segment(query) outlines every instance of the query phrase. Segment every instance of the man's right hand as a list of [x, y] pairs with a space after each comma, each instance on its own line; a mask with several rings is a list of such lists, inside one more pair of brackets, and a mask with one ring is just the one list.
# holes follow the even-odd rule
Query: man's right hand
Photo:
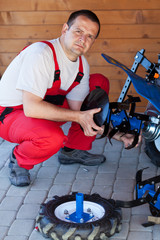
[[94, 136], [98, 134], [98, 133], [103, 131], [103, 128], [98, 126], [98, 124], [97, 126], [93, 119], [94, 114], [95, 114], [101, 111], [101, 108], [98, 108], [94, 109], [85, 111], [81, 111], [79, 122], [79, 123], [83, 129], [84, 130], [84, 134], [87, 136]]

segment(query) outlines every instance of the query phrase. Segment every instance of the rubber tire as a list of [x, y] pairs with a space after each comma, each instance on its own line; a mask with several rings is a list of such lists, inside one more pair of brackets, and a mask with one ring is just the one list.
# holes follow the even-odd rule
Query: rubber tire
[[68, 195], [60, 197], [56, 196], [50, 201], [45, 204], [42, 204], [38, 215], [36, 221], [38, 230], [41, 232], [44, 237], [53, 239], [54, 240], [107, 240], [111, 236], [116, 233], [120, 232], [122, 223], [121, 222], [122, 218], [121, 213], [121, 209], [115, 207], [115, 201], [111, 199], [108, 200], [103, 198], [97, 194], [88, 195], [84, 195], [84, 201], [88, 201], [96, 203], [101, 205], [105, 210], [105, 214], [101, 219], [90, 222], [84, 223], [66, 222], [60, 219], [55, 216], [54, 211], [58, 206], [64, 203], [75, 200], [76, 195], [74, 192], [72, 195]]
[[156, 147], [155, 142], [153, 141], [151, 142], [145, 141], [145, 151], [148, 156], [151, 160], [152, 163], [157, 166], [160, 167], [160, 153]]

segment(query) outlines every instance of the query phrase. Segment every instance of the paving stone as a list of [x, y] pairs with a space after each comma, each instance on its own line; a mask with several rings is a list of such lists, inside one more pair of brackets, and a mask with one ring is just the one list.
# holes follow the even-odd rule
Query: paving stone
[[115, 193], [117, 191], [115, 190], [127, 192], [131, 192], [131, 194], [134, 190], [135, 186], [135, 180], [131, 179], [127, 179], [127, 182], [126, 179], [116, 179], [115, 184], [114, 182], [114, 186], [113, 189]]
[[101, 173], [99, 174], [104, 173], [116, 173], [117, 170], [119, 165], [117, 161], [116, 163], [114, 162], [110, 162], [106, 161], [98, 167], [98, 173]]
[[17, 215], [17, 219], [23, 219], [25, 221], [27, 219], [31, 219], [35, 220], [37, 215], [38, 215], [39, 209], [40, 209], [40, 205], [36, 204], [32, 204], [34, 203], [30, 204], [23, 204], [19, 210]]
[[14, 220], [16, 216], [16, 211], [0, 211], [0, 226], [2, 227], [3, 226], [10, 227], [10, 226]]
[[6, 196], [10, 197], [9, 196], [15, 197], [19, 196], [20, 197], [24, 197], [27, 193], [29, 191], [29, 187], [28, 186], [26, 187], [21, 188], [20, 186], [20, 188], [15, 186], [11, 185], [6, 195]]
[[5, 196], [6, 192], [5, 190], [4, 190], [0, 190], [0, 203]]
[[58, 172], [61, 173], [77, 173], [78, 170], [80, 166], [80, 164], [65, 165], [61, 164], [63, 165], [60, 165]]
[[1, 227], [0, 225], [0, 239], [2, 239], [3, 240], [6, 235], [8, 231], [8, 227], [2, 227], [4, 226]]
[[45, 199], [47, 195], [47, 191], [41, 190], [43, 191], [39, 190], [36, 190], [38, 191], [31, 190], [33, 191], [29, 191], [26, 196], [24, 200], [25, 205], [26, 203], [30, 204], [28, 203], [37, 204], [41, 204]]
[[113, 185], [114, 183], [115, 178], [115, 174], [109, 173], [100, 173], [102, 174], [97, 174], [96, 178], [95, 179], [94, 185], [103, 185], [101, 186], [106, 185]]
[[0, 207], [0, 211], [3, 210], [15, 211], [18, 210], [21, 205], [23, 201], [23, 198], [21, 197], [16, 196], [18, 197], [14, 198], [16, 197], [5, 197], [1, 203]]
[[97, 185], [95, 187], [94, 185], [91, 191], [91, 194], [96, 193], [100, 195], [102, 197], [107, 199], [111, 198], [112, 192], [112, 186], [103, 186], [105, 185], [101, 186]]
[[114, 200], [130, 201], [134, 199], [133, 198], [132, 193], [124, 191], [115, 191], [117, 192], [113, 192], [112, 197]]
[[139, 159], [137, 155], [137, 157], [133, 157], [132, 156], [128, 157], [121, 157], [119, 160], [119, 166], [123, 167], [121, 166], [123, 166], [127, 168], [129, 166], [133, 168], [136, 168], [138, 164]]
[[132, 215], [147, 215], [147, 216], [151, 215], [149, 208], [149, 204], [146, 204], [132, 208]]
[[82, 179], [84, 181], [86, 179], [94, 179], [96, 175], [97, 171], [97, 168], [95, 167], [90, 167], [92, 166], [88, 167], [90, 166], [87, 166], [79, 168], [78, 173], [77, 171], [76, 178], [78, 179]]
[[91, 189], [93, 185], [93, 182], [90, 178], [89, 180], [87, 179], [84, 181], [77, 179], [76, 179], [73, 184], [72, 187], [71, 191], [73, 192], [77, 192], [89, 194]]
[[119, 179], [135, 179], [136, 173], [137, 171], [135, 167], [134, 169], [131, 167], [126, 168], [120, 167], [122, 168], [118, 168], [116, 178]]
[[89, 151], [87, 151], [93, 154], [102, 154], [104, 150], [104, 147], [106, 142], [106, 138], [101, 138], [103, 139], [97, 139], [93, 142], [92, 147], [93, 148]]
[[56, 195], [59, 196], [68, 195], [70, 193], [71, 189], [71, 185], [67, 184], [68, 185], [64, 184], [54, 184], [51, 188], [48, 194], [49, 199], [50, 198], [54, 198], [52, 197]]
[[8, 178], [9, 176], [9, 170], [8, 166], [3, 167], [0, 171], [0, 178]]
[[129, 234], [127, 240], [136, 240], [134, 239], [141, 240], [152, 240], [152, 233], [144, 231], [142, 232], [135, 231], [133, 232], [129, 232]]
[[140, 153], [140, 147], [136, 147], [138, 148], [133, 148], [129, 150], [128, 150], [124, 148], [123, 147], [122, 153], [122, 157], [128, 157], [126, 156], [130, 157], [130, 156], [134, 157], [138, 157]]
[[52, 179], [46, 179], [42, 178], [44, 179], [39, 178], [37, 179], [35, 179], [35, 180], [31, 186], [31, 190], [49, 190], [52, 185], [53, 181]]
[[142, 231], [150, 232], [152, 231], [152, 227], [149, 227], [145, 228], [141, 225], [144, 223], [148, 222], [148, 216], [146, 215], [142, 215], [143, 214], [139, 215], [133, 215], [131, 216], [130, 231], [140, 231], [144, 232]]
[[125, 222], [130, 222], [131, 216], [131, 208], [123, 208], [121, 209], [122, 211], [122, 221]]
[[153, 175], [156, 174], [157, 170], [157, 168], [154, 164], [153, 166], [153, 162], [152, 164], [151, 161], [147, 162], [146, 161], [143, 161], [139, 162], [138, 166], [138, 170], [141, 169], [147, 168], [144, 170], [144, 173], [152, 173]]
[[147, 155], [145, 152], [141, 152], [139, 155], [139, 162], [142, 163], [140, 162], [150, 163], [151, 161], [151, 160]]
[[75, 175], [77, 174], [73, 173], [58, 173], [55, 178], [54, 183], [55, 184], [69, 184], [73, 182], [75, 178]]
[[[14, 240], [15, 239], [16, 240], [28, 240], [28, 237], [26, 236], [14, 236], [14, 239], [13, 239], [13, 236], [7, 236], [3, 239], [5, 240]], [[44, 240], [44, 238], [42, 239]], [[40, 240], [40, 239], [39, 238], [39, 240]]]
[[154, 227], [153, 225], [153, 240], [159, 240], [160, 238], [160, 226], [159, 225], [155, 225]]
[[58, 153], [56, 154], [47, 160], [42, 163], [42, 166], [54, 166], [59, 167], [60, 165], [59, 161], [58, 160]]
[[4, 162], [0, 162], [0, 171], [4, 166]]
[[55, 177], [57, 173], [57, 169], [54, 165], [53, 167], [49, 166], [46, 167], [42, 166], [37, 175], [37, 178], [51, 178], [51, 179], [55, 178]]
[[115, 151], [113, 156], [113, 152], [105, 151], [104, 150], [104, 155], [106, 158], [106, 160], [107, 162], [118, 163], [121, 156], [121, 153], [119, 151]]
[[111, 143], [112, 143], [111, 145], [109, 141], [107, 141], [107, 142], [104, 149], [104, 152], [111, 152], [109, 151], [114, 152], [115, 152], [115, 148], [117, 152], [121, 152], [123, 148], [123, 143], [118, 141], [114, 139], [111, 139]]
[[33, 220], [16, 219], [11, 226], [8, 232], [8, 236], [11, 236], [12, 234], [14, 240], [15, 238], [16, 235], [21, 236], [30, 236], [30, 235], [33, 230], [35, 226], [35, 221]]

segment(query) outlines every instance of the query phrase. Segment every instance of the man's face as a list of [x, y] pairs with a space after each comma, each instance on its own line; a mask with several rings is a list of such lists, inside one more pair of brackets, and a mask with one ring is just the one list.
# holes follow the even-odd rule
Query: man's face
[[64, 24], [62, 31], [62, 35], [60, 39], [62, 46], [68, 58], [72, 61], [76, 61], [77, 57], [86, 53], [90, 48], [94, 42], [98, 32], [99, 28], [98, 24], [97, 23], [92, 21], [86, 17], [84, 16], [80, 16], [76, 18], [74, 22], [70, 27], [66, 24]]

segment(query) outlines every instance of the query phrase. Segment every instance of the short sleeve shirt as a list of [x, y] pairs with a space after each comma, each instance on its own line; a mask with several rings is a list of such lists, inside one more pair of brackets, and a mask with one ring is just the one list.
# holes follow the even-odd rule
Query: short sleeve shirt
[[[0, 106], [16, 106], [22, 104], [22, 90], [27, 91], [36, 95], [42, 98], [45, 96], [47, 89], [52, 87], [53, 82], [54, 78], [55, 67], [54, 62], [53, 55], [52, 51], [48, 45], [42, 42], [38, 42], [31, 45], [18, 54], [8, 67], [2, 77], [0, 84]], [[58, 38], [50, 41], [53, 45], [55, 49], [58, 63], [60, 71], [61, 83], [60, 89], [67, 90], [71, 86], [74, 81], [79, 70], [79, 57], [76, 62], [70, 61], [65, 54]], [[65, 96], [69, 99], [77, 101], [83, 101], [85, 97], [89, 91], [89, 66], [84, 56], [82, 56], [82, 59], [84, 75], [79, 85], [74, 88]]]

